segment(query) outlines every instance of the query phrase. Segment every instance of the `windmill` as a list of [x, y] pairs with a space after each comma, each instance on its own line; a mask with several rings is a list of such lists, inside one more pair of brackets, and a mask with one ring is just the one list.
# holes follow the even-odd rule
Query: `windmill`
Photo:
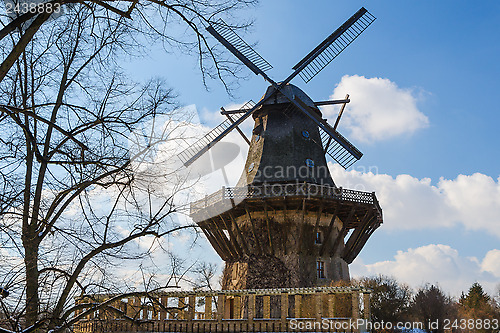
[[[229, 116], [227, 120], [220, 124], [195, 143], [194, 146], [182, 152], [179, 157], [187, 167], [233, 130], [238, 128], [241, 123], [250, 116], [269, 99], [279, 92], [285, 96], [294, 106], [315, 122], [322, 132], [322, 138], [326, 139], [325, 150], [333, 159], [345, 168], [348, 167], [361, 158], [362, 153], [324, 120], [311, 111], [300, 97], [292, 95], [284, 89], [289, 82], [298, 75], [307, 83], [332, 61], [368, 27], [376, 19], [363, 7], [293, 67], [293, 72], [284, 80], [278, 83], [273, 80], [265, 73], [273, 67], [221, 20], [208, 26], [207, 31], [211, 34], [253, 72], [257, 75], [261, 75], [273, 88], [274, 92], [265, 96], [256, 104], [251, 101], [246, 104], [237, 112], [224, 114]], [[319, 105], [345, 103], [345, 101], [332, 101], [315, 104]], [[238, 119], [234, 120], [229, 115], [236, 113], [243, 113]], [[334, 140], [335, 144], [330, 147]]]
[[[343, 100], [314, 102], [301, 89], [289, 83], [298, 75], [307, 83], [331, 62], [376, 19], [363, 7], [351, 17], [293, 67], [293, 71], [284, 81], [276, 82], [265, 73], [273, 67], [221, 20], [210, 23], [206, 30], [257, 75], [261, 75], [270, 85], [258, 103], [251, 101], [238, 110], [221, 110], [227, 119], [178, 156], [185, 166], [190, 166], [235, 128], [250, 145], [243, 175], [235, 188], [226, 188], [191, 204], [191, 216], [199, 225], [214, 248], [226, 263], [223, 280], [223, 288], [230, 289], [290, 287], [304, 287], [326, 284], [331, 280], [349, 279], [348, 264], [352, 262], [373, 232], [382, 222], [382, 211], [374, 194], [344, 189], [336, 186], [327, 168], [325, 154], [346, 169], [362, 157], [362, 153], [336, 130], [349, 96]], [[343, 104], [334, 127], [322, 118], [318, 105]], [[251, 140], [247, 138], [238, 126], [251, 115], [255, 122]]]

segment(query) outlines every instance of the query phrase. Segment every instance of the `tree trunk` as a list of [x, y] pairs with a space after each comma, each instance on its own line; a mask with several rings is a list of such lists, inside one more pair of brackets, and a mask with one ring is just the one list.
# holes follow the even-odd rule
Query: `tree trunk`
[[[25, 251], [25, 255], [24, 259], [26, 271], [26, 326], [28, 327], [36, 323], [38, 319], [39, 307], [38, 280], [39, 275], [38, 264], [38, 259], [39, 245], [35, 235], [33, 235], [33, 230], [30, 230], [24, 238], [23, 243]], [[34, 229], [31, 225], [30, 229]]]

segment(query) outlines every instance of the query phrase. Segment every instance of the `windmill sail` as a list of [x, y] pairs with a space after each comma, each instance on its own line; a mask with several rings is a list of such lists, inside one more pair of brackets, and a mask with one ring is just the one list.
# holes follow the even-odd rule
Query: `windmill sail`
[[217, 22], [207, 27], [207, 31], [211, 34], [232, 53], [254, 72], [257, 75], [262, 74], [266, 71], [273, 68], [271, 65], [240, 37], [220, 18]]
[[372, 15], [363, 7], [357, 12], [329, 36], [297, 64], [292, 68], [295, 70], [300, 70], [299, 76], [307, 83], [333, 60], [367, 28], [376, 18]]
[[[363, 154], [338, 132], [332, 128], [331, 130], [337, 135], [332, 141], [332, 136], [329, 135], [323, 128], [319, 127], [320, 134], [323, 148], [327, 154], [343, 167], [346, 169], [362, 157]], [[345, 145], [349, 146], [350, 150], [346, 149], [344, 145]], [[344, 142], [343, 146], [340, 142]]]
[[313, 111], [296, 95], [292, 101], [292, 102], [296, 107], [317, 123], [321, 139], [321, 144], [325, 152], [333, 158], [337, 162], [346, 169], [362, 157], [362, 153], [344, 137], [327, 123], [328, 122], [320, 117]]
[[[269, 77], [265, 72], [273, 67], [241, 38], [222, 20], [211, 23], [206, 29], [212, 35], [251, 70], [256, 74], [260, 75], [274, 87], [277, 92], [281, 92], [288, 100], [317, 124], [322, 136], [322, 144], [326, 153], [345, 168], [361, 158], [363, 154], [324, 120], [316, 116], [297, 96], [293, 96], [287, 93], [285, 87], [295, 76], [299, 75], [307, 82], [318, 73], [341, 52], [374, 21], [375, 17], [364, 8], [362, 8], [357, 12], [294, 67], [294, 72], [287, 78], [278, 84]], [[208, 133], [191, 147], [178, 155], [186, 167], [193, 163], [193, 162], [251, 115], [254, 111], [275, 94], [264, 96], [257, 104], [252, 103], [250, 109], [246, 104], [242, 109], [243, 115], [233, 122], [228, 119]]]
[[[195, 143], [185, 150], [178, 154], [179, 159], [182, 161], [185, 166], [189, 166], [191, 164], [199, 157], [207, 151], [214, 145], [219, 141], [241, 122], [240, 120], [235, 126], [236, 122], [231, 119], [227, 119], [210, 131]], [[251, 100], [241, 107], [244, 109], [251, 109], [255, 107], [255, 103]]]

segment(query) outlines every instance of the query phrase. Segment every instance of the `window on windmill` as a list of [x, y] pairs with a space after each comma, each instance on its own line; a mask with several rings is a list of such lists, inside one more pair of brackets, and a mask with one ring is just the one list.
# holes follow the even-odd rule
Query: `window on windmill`
[[324, 262], [320, 260], [318, 260], [317, 263], [317, 277], [321, 279], [325, 278]]
[[319, 232], [316, 232], [315, 244], [322, 244], [322, 235], [321, 231], [317, 231]]

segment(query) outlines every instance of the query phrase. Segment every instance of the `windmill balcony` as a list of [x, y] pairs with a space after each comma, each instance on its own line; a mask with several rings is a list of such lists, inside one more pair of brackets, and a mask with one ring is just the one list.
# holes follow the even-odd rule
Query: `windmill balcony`
[[[283, 257], [291, 253], [328, 258], [340, 257], [348, 264], [354, 260], [370, 236], [382, 223], [382, 210], [374, 193], [352, 190], [334, 186], [295, 182], [254, 185], [242, 187], [225, 187], [201, 200], [192, 203], [190, 215], [200, 227], [223, 260], [227, 262], [237, 262], [257, 252], [266, 255]], [[325, 240], [321, 245], [311, 242], [319, 232]], [[302, 282], [284, 284], [284, 286], [303, 286], [308, 277]], [[346, 274], [336, 274], [334, 280], [348, 278]], [[330, 273], [336, 269], [329, 267]], [[338, 265], [332, 261], [329, 265]], [[317, 283], [326, 283], [319, 279]]]
[[195, 219], [201, 212], [211, 207], [217, 208], [218, 211], [225, 208], [228, 210], [233, 208], [244, 199], [288, 198], [308, 198], [329, 199], [344, 203], [360, 204], [373, 206], [376, 210], [381, 220], [382, 218], [382, 210], [374, 192], [366, 192], [325, 185], [306, 183], [287, 183], [283, 184], [263, 184], [259, 186], [231, 187], [222, 187], [222, 189], [200, 200], [191, 203], [190, 210], [190, 215], [197, 221], [203, 220], [203, 216], [200, 216], [201, 219]]

